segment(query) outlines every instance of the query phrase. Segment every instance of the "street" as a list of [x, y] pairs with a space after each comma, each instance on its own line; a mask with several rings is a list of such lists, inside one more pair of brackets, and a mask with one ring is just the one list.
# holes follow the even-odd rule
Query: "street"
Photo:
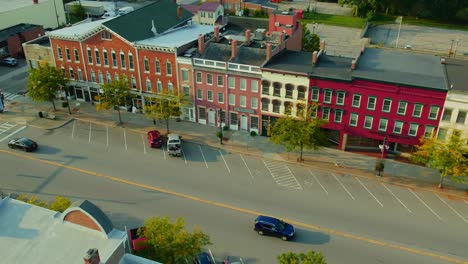
[[[322, 251], [330, 263], [462, 263], [468, 259], [467, 245], [468, 203], [431, 193], [399, 187], [351, 175], [342, 174], [225, 151], [184, 141], [182, 158], [168, 157], [164, 148], [152, 149], [148, 147], [145, 134], [129, 129], [76, 120], [61, 128], [49, 131], [7, 122], [0, 122], [0, 163], [3, 179], [0, 188], [3, 192], [30, 193], [49, 199], [58, 194], [74, 199], [89, 199], [103, 209], [118, 228], [140, 226], [148, 216], [185, 217], [189, 227], [196, 224], [212, 237], [213, 245], [209, 246], [216, 258], [222, 260], [225, 256], [242, 257], [245, 263], [275, 263], [277, 254], [288, 251], [300, 252], [311, 249]], [[253, 231], [253, 221], [257, 213], [274, 215], [293, 223], [298, 231], [295, 241], [284, 242], [279, 239], [259, 236]], [[5, 144], [9, 137], [28, 137], [38, 142], [39, 150], [35, 154], [9, 150]]]

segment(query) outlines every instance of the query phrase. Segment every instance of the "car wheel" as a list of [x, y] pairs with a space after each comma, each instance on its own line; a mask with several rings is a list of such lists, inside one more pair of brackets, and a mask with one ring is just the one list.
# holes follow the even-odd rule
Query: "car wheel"
[[288, 239], [288, 237], [287, 236], [283, 236], [281, 237], [283, 241], [287, 241]]
[[258, 231], [258, 234], [261, 236], [263, 236], [263, 231]]
[[13, 146], [9, 144], [8, 147], [11, 149], [13, 149]]
[[24, 146], [22, 150], [25, 152], [28, 152], [28, 149], [25, 147]]

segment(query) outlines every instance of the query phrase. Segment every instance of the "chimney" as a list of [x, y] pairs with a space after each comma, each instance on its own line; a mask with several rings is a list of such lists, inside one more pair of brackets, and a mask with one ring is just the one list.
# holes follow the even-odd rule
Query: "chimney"
[[325, 40], [322, 40], [320, 43], [320, 50], [324, 51], [326, 46]]
[[179, 5], [177, 8], [177, 16], [180, 20], [182, 17], [182, 7]]
[[267, 43], [266, 46], [267, 46], [266, 51], [266, 55], [268, 61], [271, 57], [272, 49], [272, 45], [271, 43]]
[[315, 65], [317, 61], [318, 56], [318, 52], [316, 51], [314, 51], [312, 55], [312, 64]]
[[87, 264], [100, 264], [100, 258], [99, 254], [98, 249], [94, 248], [95, 249], [89, 249], [86, 254], [84, 258], [84, 263]]
[[237, 40], [232, 40], [231, 44], [232, 46], [231, 45], [231, 50], [232, 52], [231, 57], [234, 58], [237, 56]]
[[284, 31], [280, 33], [279, 37], [279, 41], [280, 47], [282, 45], [285, 39], [285, 32]]
[[446, 64], [446, 59], [442, 57], [443, 58], [440, 58], [441, 65], [442, 64]]
[[218, 42], [219, 40], [219, 27], [217, 24], [214, 28], [214, 32], [215, 42]]
[[33, 0], [33, 4], [38, 4], [38, 0]]
[[199, 53], [203, 53], [204, 49], [204, 36], [201, 34], [199, 34], [198, 39], [198, 47]]
[[356, 65], [357, 61], [355, 59], [353, 60], [352, 61], [351, 69], [354, 70], [356, 69]]
[[249, 29], [248, 28], [245, 32], [245, 43], [248, 44], [250, 43], [251, 30]]

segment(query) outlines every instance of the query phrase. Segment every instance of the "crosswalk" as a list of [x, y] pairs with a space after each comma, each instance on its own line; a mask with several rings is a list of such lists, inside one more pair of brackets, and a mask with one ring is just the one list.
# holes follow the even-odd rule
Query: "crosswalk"
[[6, 101], [11, 101], [15, 99], [17, 97], [21, 95], [17, 94], [13, 94], [8, 92], [3, 92], [5, 102]]
[[296, 189], [301, 190], [303, 189], [301, 185], [292, 172], [289, 168], [289, 167], [282, 163], [271, 160], [262, 160], [268, 170], [276, 183], [280, 186], [292, 188]]

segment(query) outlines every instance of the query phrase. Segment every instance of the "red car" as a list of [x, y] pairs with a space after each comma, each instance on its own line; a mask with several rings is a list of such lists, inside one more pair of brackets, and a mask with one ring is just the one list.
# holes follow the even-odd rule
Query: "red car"
[[156, 147], [162, 147], [162, 144], [163, 142], [160, 134], [159, 131], [155, 130], [152, 130], [147, 132], [147, 137], [149, 145], [153, 148]]

